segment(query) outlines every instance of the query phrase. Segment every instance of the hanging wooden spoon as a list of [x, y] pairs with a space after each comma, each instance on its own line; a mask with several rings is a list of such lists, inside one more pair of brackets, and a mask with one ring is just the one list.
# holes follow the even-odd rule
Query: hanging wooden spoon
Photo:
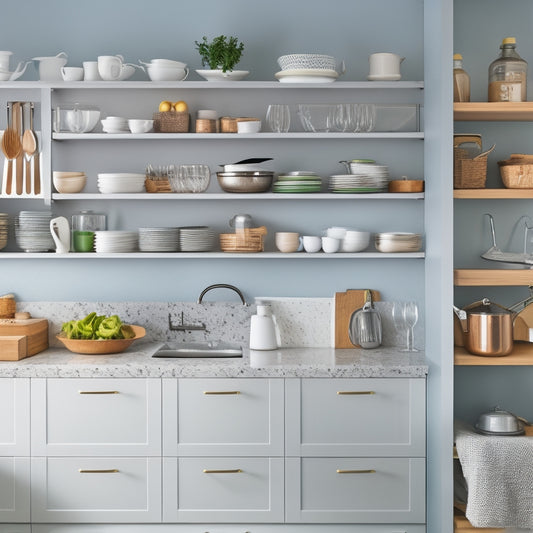
[[33, 159], [34, 181], [34, 194], [38, 195], [41, 191], [40, 176], [40, 160], [38, 140], [37, 136], [34, 130], [34, 102], [30, 102], [30, 129], [33, 135], [35, 143], [35, 148], [32, 155]]
[[[22, 123], [24, 132], [22, 138], [22, 148], [25, 158], [25, 191], [27, 194], [31, 194], [32, 177], [31, 172], [31, 160], [33, 155], [36, 150], [36, 140], [31, 125], [31, 119], [30, 122], [30, 128], [27, 127], [25, 118], [26, 102], [21, 104], [22, 108]], [[29, 114], [31, 115], [31, 109]]]
[[13, 159], [16, 158], [21, 148], [20, 141], [15, 131], [12, 127], [13, 110], [12, 103], [9, 103], [7, 107], [7, 125], [3, 135], [1, 144], [2, 150], [7, 160], [6, 185], [6, 194], [10, 195], [12, 191], [13, 167]]
[[23, 158], [21, 138], [23, 126], [22, 128], [21, 123], [21, 102], [15, 102], [13, 105], [13, 128], [17, 135], [18, 144], [20, 149], [15, 161], [16, 167], [16, 194], [20, 196], [23, 192]]

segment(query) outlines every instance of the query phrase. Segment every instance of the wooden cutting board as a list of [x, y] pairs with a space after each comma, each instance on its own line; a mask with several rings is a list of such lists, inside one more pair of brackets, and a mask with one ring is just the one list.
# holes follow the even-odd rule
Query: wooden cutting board
[[[335, 293], [335, 333], [334, 344], [335, 348], [355, 348], [351, 342], [349, 336], [349, 324], [351, 316], [355, 310], [362, 308], [365, 302], [365, 291], [369, 289], [350, 289], [344, 292]], [[371, 289], [372, 301], [380, 301], [380, 292]]]
[[[0, 344], [4, 345], [5, 351], [0, 348], [0, 360], [16, 360], [28, 356], [34, 355], [48, 348], [48, 320], [39, 318], [30, 318], [28, 319], [0, 319]], [[23, 348], [24, 341], [17, 337], [26, 337], [26, 349]], [[9, 347], [10, 359], [5, 359], [3, 355], [8, 353], [8, 345]], [[16, 355], [16, 359], [12, 359]]]
[[530, 328], [533, 328], [533, 304], [529, 304], [516, 315], [513, 322], [513, 339], [517, 341], [522, 341], [531, 342], [529, 332]]

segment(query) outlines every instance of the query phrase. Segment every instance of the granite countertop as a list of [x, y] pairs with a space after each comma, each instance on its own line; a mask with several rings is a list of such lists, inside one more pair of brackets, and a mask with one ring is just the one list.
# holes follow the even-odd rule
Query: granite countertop
[[137, 342], [122, 353], [96, 356], [74, 354], [63, 348], [51, 348], [39, 354], [17, 361], [0, 361], [0, 377], [27, 377], [31, 378], [48, 377], [79, 378], [102, 377], [130, 378], [159, 377], [271, 377], [275, 378], [298, 377], [333, 377], [338, 378], [361, 377], [425, 377], [428, 372], [428, 366], [423, 352], [409, 353], [400, 352], [397, 348], [385, 347], [372, 350], [296, 347], [261, 352], [245, 349], [242, 358], [164, 359], [151, 357], [163, 343], [157, 342]]

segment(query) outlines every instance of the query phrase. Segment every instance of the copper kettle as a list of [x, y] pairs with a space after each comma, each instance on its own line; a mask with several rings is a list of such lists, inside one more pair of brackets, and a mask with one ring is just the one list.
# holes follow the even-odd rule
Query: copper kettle
[[454, 305], [454, 311], [460, 323], [463, 343], [467, 351], [475, 355], [488, 356], [504, 356], [510, 354], [513, 348], [513, 323], [514, 313], [508, 309], [498, 304], [490, 302], [487, 297], [482, 300], [473, 303], [460, 310]]

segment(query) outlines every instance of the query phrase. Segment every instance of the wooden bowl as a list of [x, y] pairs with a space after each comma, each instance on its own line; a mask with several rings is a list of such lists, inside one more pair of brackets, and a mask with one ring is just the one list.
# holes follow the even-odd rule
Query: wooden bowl
[[392, 193], [418, 193], [424, 191], [424, 180], [390, 180], [388, 187], [388, 191]]
[[133, 342], [145, 336], [145, 328], [139, 326], [133, 325], [131, 326], [135, 333], [135, 337], [128, 339], [91, 340], [77, 339], [69, 339], [62, 333], [55, 336], [70, 352], [81, 354], [98, 355], [120, 353], [130, 346]]

